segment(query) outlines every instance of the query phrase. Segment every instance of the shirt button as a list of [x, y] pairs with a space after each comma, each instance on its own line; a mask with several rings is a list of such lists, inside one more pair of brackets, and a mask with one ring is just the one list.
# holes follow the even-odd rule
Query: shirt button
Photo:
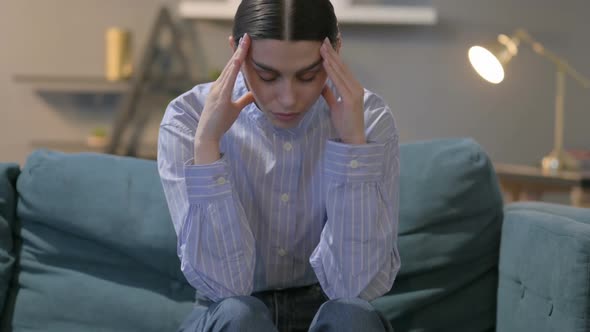
[[293, 146], [292, 145], [291, 143], [287, 142], [285, 143], [284, 143], [283, 147], [285, 151], [291, 151]]
[[226, 179], [223, 177], [219, 177], [217, 180], [217, 184], [220, 185], [222, 185], [226, 183]]
[[282, 248], [281, 247], [278, 251], [278, 255], [282, 257], [283, 257], [288, 253]]
[[350, 167], [354, 169], [357, 168], [358, 168], [359, 165], [357, 160], [352, 160], [350, 163]]
[[287, 194], [282, 194], [281, 196], [281, 200], [286, 203], [289, 201], [289, 195]]

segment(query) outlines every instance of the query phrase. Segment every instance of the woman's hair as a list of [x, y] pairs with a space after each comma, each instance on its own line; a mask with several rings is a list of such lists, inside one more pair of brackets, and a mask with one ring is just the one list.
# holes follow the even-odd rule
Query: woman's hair
[[323, 41], [327, 36], [332, 45], [336, 45], [339, 31], [337, 19], [332, 5], [329, 0], [242, 0], [235, 15], [233, 30], [234, 41], [236, 45], [241, 37], [246, 33], [253, 39], [267, 39], [301, 41]]

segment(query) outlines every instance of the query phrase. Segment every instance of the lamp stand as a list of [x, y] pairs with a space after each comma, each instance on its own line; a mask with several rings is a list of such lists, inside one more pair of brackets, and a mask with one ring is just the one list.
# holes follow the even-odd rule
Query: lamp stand
[[553, 173], [564, 170], [575, 170], [579, 169], [578, 162], [568, 153], [563, 148], [564, 124], [564, 105], [565, 97], [566, 71], [562, 64], [557, 65], [556, 86], [555, 113], [554, 138], [554, 148], [549, 154], [542, 159], [541, 164], [542, 170], [549, 173]]
[[572, 67], [567, 61], [548, 50], [540, 43], [535, 40], [524, 29], [518, 29], [515, 34], [512, 40], [518, 45], [519, 41], [524, 41], [531, 46], [534, 52], [546, 58], [552, 62], [557, 66], [556, 85], [555, 114], [554, 137], [554, 147], [552, 151], [541, 160], [541, 166], [544, 172], [549, 173], [553, 173], [564, 170], [580, 170], [579, 162], [563, 149], [564, 123], [564, 107], [566, 78], [568, 74], [583, 87], [590, 88], [590, 79], [586, 78]]

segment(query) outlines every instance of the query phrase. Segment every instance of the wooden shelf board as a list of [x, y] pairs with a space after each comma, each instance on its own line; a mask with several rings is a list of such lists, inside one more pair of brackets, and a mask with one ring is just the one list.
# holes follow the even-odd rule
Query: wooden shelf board
[[[429, 6], [405, 6], [383, 5], [351, 5], [353, 6], [342, 8], [337, 8], [336, 13], [340, 24], [379, 25], [432, 25], [436, 24], [438, 19], [436, 8]], [[179, 3], [179, 12], [181, 17], [187, 19], [215, 20], [220, 21], [229, 21], [233, 20], [237, 7], [237, 3], [220, 1], [209, 1], [199, 2], [186, 0]]]
[[[60, 151], [66, 153], [80, 153], [84, 152], [101, 153], [105, 153], [106, 147], [89, 146], [85, 141], [81, 140], [51, 139], [37, 139], [30, 142], [31, 148], [38, 149], [44, 148], [51, 150]], [[138, 157], [146, 159], [156, 159], [157, 153], [157, 143], [147, 143], [141, 145], [138, 150]], [[115, 155], [124, 155], [123, 151], [121, 151]], [[128, 144], [121, 144], [122, 147], [126, 147]]]
[[105, 78], [88, 76], [61, 76], [39, 75], [15, 75], [13, 79], [16, 83], [22, 83], [31, 85], [36, 90], [51, 92], [77, 92], [82, 93], [86, 92], [91, 93], [124, 93], [129, 90], [130, 84], [128, 81], [121, 81], [113, 82], [109, 81]]

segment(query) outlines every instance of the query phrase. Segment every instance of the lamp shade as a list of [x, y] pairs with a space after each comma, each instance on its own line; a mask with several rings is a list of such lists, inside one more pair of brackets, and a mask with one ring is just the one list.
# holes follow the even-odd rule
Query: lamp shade
[[468, 56], [471, 64], [478, 74], [491, 83], [497, 84], [503, 81], [505, 74], [504, 69], [502, 64], [494, 54], [486, 48], [481, 46], [474, 46], [469, 49]]
[[491, 83], [496, 84], [502, 82], [505, 76], [505, 67], [517, 52], [517, 43], [509, 37], [504, 35], [499, 35], [497, 41], [483, 45], [472, 46], [468, 52], [468, 57], [471, 64], [477, 73], [486, 80]]

